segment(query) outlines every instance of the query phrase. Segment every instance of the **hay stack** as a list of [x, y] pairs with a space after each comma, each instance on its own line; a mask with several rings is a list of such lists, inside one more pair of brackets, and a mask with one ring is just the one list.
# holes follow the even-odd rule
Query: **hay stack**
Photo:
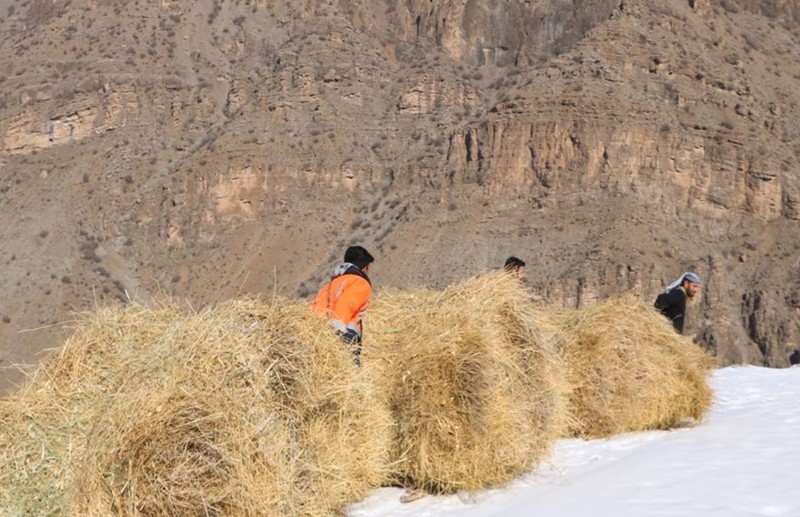
[[542, 328], [558, 342], [565, 363], [570, 392], [569, 399], [571, 422], [567, 435], [588, 438], [602, 437], [622, 433], [675, 427], [690, 418], [701, 420], [710, 406], [712, 394], [707, 382], [714, 361], [689, 338], [677, 334], [667, 320], [650, 306], [629, 293], [597, 304], [587, 309], [541, 312]]
[[[123, 310], [106, 309], [90, 317], [16, 398], [4, 402], [3, 422], [11, 432], [0, 432], [7, 448], [0, 453], [3, 472], [12, 464], [21, 475], [0, 478], [3, 508], [11, 513], [39, 514], [57, 511], [70, 514], [259, 515], [329, 515], [364, 497], [369, 489], [385, 482], [390, 417], [373, 394], [368, 373], [353, 366], [352, 357], [324, 321], [312, 315], [304, 305], [279, 299], [274, 303], [240, 299], [194, 315], [169, 306], [152, 310], [134, 306]], [[32, 485], [44, 496], [33, 498]]]
[[381, 373], [378, 377], [396, 423], [392, 457], [395, 465], [395, 481], [439, 493], [479, 489], [503, 484], [525, 472], [543, 457], [561, 429], [564, 413], [560, 370], [555, 349], [537, 330], [537, 322], [527, 295], [518, 282], [509, 275], [500, 273], [467, 280], [440, 292], [427, 290], [379, 293], [368, 315], [363, 353], [365, 364], [374, 363]]

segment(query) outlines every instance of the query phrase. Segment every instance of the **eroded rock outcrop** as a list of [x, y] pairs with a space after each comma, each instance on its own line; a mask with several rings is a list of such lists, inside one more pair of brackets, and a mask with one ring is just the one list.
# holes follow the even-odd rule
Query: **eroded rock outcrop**
[[635, 120], [618, 126], [598, 121], [587, 121], [577, 116], [571, 121], [568, 114], [563, 120], [537, 123], [497, 121], [456, 133], [450, 139], [447, 167], [454, 172], [452, 183], [479, 183], [496, 192], [511, 192], [553, 200], [581, 191], [586, 197], [612, 194], [633, 194], [658, 207], [696, 208], [712, 217], [739, 210], [762, 218], [797, 217], [796, 201], [791, 189], [785, 190], [786, 178], [781, 174], [779, 161], [732, 146], [724, 146], [699, 134], [666, 135]]
[[138, 102], [133, 85], [117, 85], [105, 84], [101, 93], [85, 94], [53, 107], [47, 106], [44, 101], [51, 101], [51, 95], [36, 94], [33, 99], [23, 94], [23, 105], [29, 106], [25, 110], [0, 124], [0, 132], [3, 136], [1, 152], [12, 154], [26, 154], [35, 151], [82, 140], [90, 136], [113, 130], [123, 126], [134, 118], [138, 111]]

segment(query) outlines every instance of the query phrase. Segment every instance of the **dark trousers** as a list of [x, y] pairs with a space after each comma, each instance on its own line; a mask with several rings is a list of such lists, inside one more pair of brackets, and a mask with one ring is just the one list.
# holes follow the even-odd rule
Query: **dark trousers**
[[354, 362], [357, 366], [361, 365], [360, 359], [361, 351], [361, 336], [356, 332], [352, 330], [348, 329], [348, 332], [338, 332], [339, 335], [342, 341], [351, 347], [351, 349], [354, 355]]

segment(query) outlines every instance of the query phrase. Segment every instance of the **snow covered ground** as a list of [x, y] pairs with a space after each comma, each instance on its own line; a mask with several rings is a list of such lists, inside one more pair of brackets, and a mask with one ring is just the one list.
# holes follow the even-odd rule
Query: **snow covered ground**
[[350, 509], [349, 517], [426, 516], [484, 517], [489, 516], [520, 517], [524, 516], [545, 517], [800, 517], [800, 367], [773, 369], [745, 366], [720, 369], [713, 373], [714, 405], [707, 420], [695, 427], [663, 431], [626, 434], [606, 439], [588, 441], [572, 439], [558, 441], [547, 462], [530, 474], [501, 489], [450, 496], [430, 496], [405, 504], [398, 502], [403, 492], [400, 488], [383, 488]]

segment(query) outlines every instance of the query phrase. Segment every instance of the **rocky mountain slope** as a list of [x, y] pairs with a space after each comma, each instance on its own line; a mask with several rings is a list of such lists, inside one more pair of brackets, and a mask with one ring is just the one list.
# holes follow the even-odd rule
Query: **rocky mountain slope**
[[253, 0], [141, 1], [0, 0], [0, 265], [0, 361], [5, 387], [21, 378], [12, 364], [33, 362], [62, 340], [72, 313], [104, 304], [172, 297], [200, 306], [245, 293], [275, 293], [306, 297], [317, 288], [349, 243], [362, 243], [375, 253], [375, 287], [439, 286], [500, 265], [511, 253], [526, 259], [532, 292], [555, 304], [583, 305], [631, 288], [648, 299], [685, 270], [696, 270], [705, 280], [702, 298], [689, 309], [688, 329], [725, 364], [743, 362], [781, 366], [800, 361], [800, 21], [800, 2], [793, 0], [516, 0], [510, 1], [380, 0]]

